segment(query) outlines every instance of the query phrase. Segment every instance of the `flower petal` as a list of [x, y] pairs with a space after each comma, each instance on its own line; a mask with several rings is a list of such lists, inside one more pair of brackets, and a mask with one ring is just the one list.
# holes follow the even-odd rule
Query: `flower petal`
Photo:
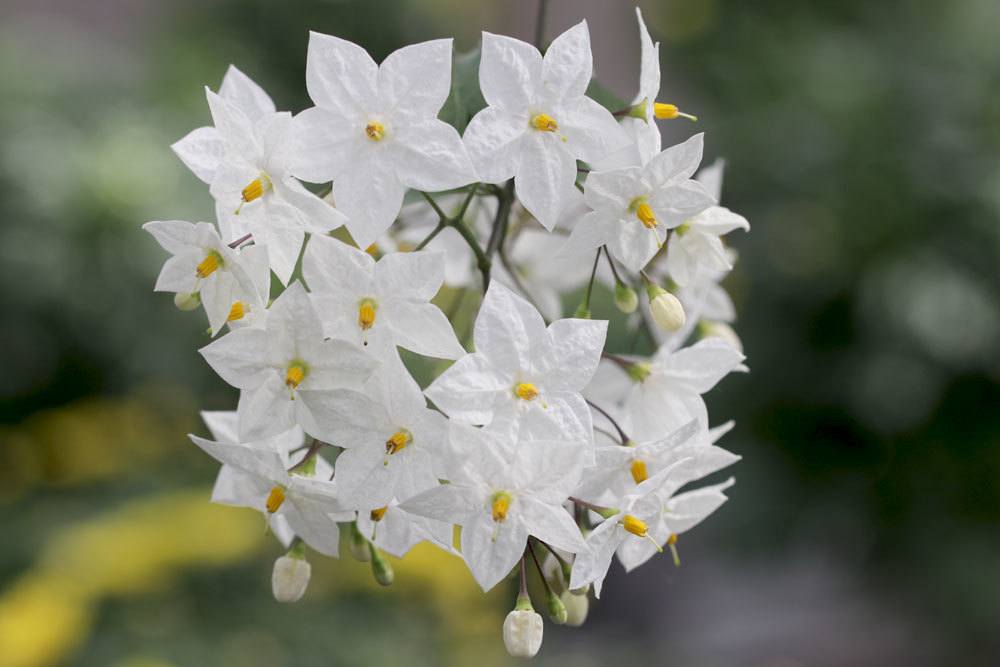
[[359, 112], [370, 111], [366, 107], [376, 101], [378, 66], [363, 48], [351, 42], [333, 36], [310, 31], [306, 69], [306, 86], [311, 99], [319, 106], [330, 108], [345, 117], [355, 117]]
[[515, 190], [524, 207], [547, 229], [551, 231], [555, 226], [567, 202], [567, 190], [573, 188], [576, 176], [576, 163], [572, 156], [559, 144], [560, 139], [549, 132], [531, 132], [523, 138], [520, 163], [515, 178]]
[[509, 37], [490, 33], [484, 31], [482, 35], [482, 53], [479, 72], [480, 85], [484, 98], [488, 105], [513, 113], [523, 113], [532, 102], [532, 93], [541, 84], [542, 78], [543, 58], [535, 47], [525, 42]]
[[197, 177], [206, 183], [211, 183], [225, 152], [225, 145], [218, 131], [215, 127], [206, 126], [195, 129], [171, 146], [172, 150]]
[[394, 110], [398, 113], [426, 118], [435, 117], [447, 98], [451, 87], [452, 38], [434, 40], [406, 46], [390, 54], [382, 63], [378, 72], [378, 90], [380, 106], [387, 112]]
[[593, 66], [588, 25], [585, 19], [560, 35], [550, 44], [545, 53], [542, 70], [542, 80], [547, 92], [559, 99], [567, 97], [584, 95], [591, 80]]

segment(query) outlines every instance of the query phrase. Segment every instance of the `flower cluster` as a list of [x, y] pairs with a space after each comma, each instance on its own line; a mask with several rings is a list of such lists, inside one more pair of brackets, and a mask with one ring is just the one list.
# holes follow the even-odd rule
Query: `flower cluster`
[[[703, 135], [661, 150], [657, 119], [694, 118], [659, 100], [659, 53], [637, 11], [642, 49], [640, 88], [633, 102], [611, 111], [588, 96], [593, 72], [588, 27], [584, 21], [554, 39], [545, 52], [516, 39], [484, 32], [480, 53], [453, 59], [450, 39], [405, 46], [378, 64], [359, 46], [330, 35], [310, 34], [305, 81], [314, 106], [294, 115], [280, 110], [258, 84], [231, 66], [218, 92], [205, 90], [214, 126], [195, 129], [172, 148], [211, 191], [218, 222], [153, 221], [144, 226], [170, 255], [155, 285], [185, 311], [204, 306], [213, 340], [199, 351], [213, 370], [240, 393], [235, 411], [202, 413], [212, 439], [191, 435], [192, 442], [222, 463], [212, 500], [259, 510], [288, 552], [274, 563], [273, 588], [278, 601], [293, 602], [305, 594], [310, 572], [306, 548], [336, 558], [342, 542], [387, 586], [395, 576], [384, 554], [400, 557], [424, 540], [461, 558], [484, 591], [513, 574], [520, 577], [520, 594], [502, 632], [511, 655], [532, 656], [541, 644], [542, 618], [534, 612], [524, 578], [528, 566], [541, 572], [548, 614], [555, 623], [581, 624], [615, 557], [629, 572], [668, 547], [678, 565], [678, 537], [719, 508], [732, 481], [692, 489], [688, 486], [740, 458], [714, 444], [733, 424], [711, 428], [703, 395], [731, 371], [745, 370], [732, 302], [720, 284], [735, 260], [721, 237], [748, 223], [719, 204], [722, 163], [700, 169]], [[591, 318], [591, 296], [596, 281], [609, 287], [635, 342], [645, 333], [656, 350], [651, 357], [605, 350], [608, 321]], [[424, 389], [411, 374], [399, 350], [434, 359], [438, 373]], [[565, 296], [584, 293], [573, 318], [562, 318]], [[455, 331], [483, 293], [476, 316]]]

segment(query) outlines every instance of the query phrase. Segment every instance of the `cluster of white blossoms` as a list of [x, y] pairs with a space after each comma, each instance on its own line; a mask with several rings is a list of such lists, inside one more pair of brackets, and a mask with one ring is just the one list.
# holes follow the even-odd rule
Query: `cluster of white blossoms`
[[[722, 505], [732, 481], [692, 489], [690, 485], [740, 458], [714, 444], [733, 424], [711, 428], [703, 395], [731, 371], [745, 370], [732, 302], [720, 284], [735, 260], [721, 237], [748, 223], [719, 204], [722, 163], [700, 169], [703, 136], [661, 150], [657, 119], [694, 118], [659, 100], [659, 57], [640, 15], [641, 87], [633, 102], [611, 111], [587, 96], [593, 72], [588, 27], [583, 21], [556, 38], [545, 52], [516, 39], [483, 32], [481, 52], [460, 62], [479, 69], [463, 83], [450, 39], [400, 48], [378, 65], [363, 48], [333, 36], [310, 34], [305, 83], [315, 105], [295, 115], [279, 110], [262, 88], [231, 66], [218, 92], [205, 90], [214, 126], [195, 129], [172, 147], [180, 158], [211, 189], [218, 222], [156, 221], [144, 226], [170, 255], [155, 285], [185, 311], [204, 306], [213, 340], [199, 351], [213, 370], [240, 393], [235, 411], [202, 413], [212, 439], [192, 435], [190, 440], [222, 464], [212, 500], [258, 510], [288, 552], [274, 563], [273, 586], [277, 600], [296, 601], [306, 592], [310, 571], [306, 549], [336, 558], [342, 544], [387, 586], [394, 578], [386, 553], [399, 558], [424, 540], [462, 559], [485, 591], [511, 576], [521, 578], [516, 606], [504, 623], [503, 637], [511, 655], [532, 656], [541, 645], [542, 617], [533, 610], [525, 579], [528, 567], [540, 570], [548, 616], [556, 623], [581, 625], [615, 558], [629, 572], [668, 548], [678, 565], [678, 538]], [[606, 349], [607, 322], [590, 315], [595, 281], [610, 287], [634, 347], [645, 334], [656, 349], [651, 357]], [[434, 380], [422, 389], [400, 355], [400, 349], [437, 360]], [[562, 318], [566, 295], [585, 294], [573, 317]]]

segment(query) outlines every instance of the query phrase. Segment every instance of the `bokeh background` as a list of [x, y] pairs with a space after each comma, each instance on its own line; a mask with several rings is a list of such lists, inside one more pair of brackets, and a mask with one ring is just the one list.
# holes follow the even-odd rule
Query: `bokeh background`
[[[733, 239], [741, 258], [729, 283], [752, 373], [728, 379], [709, 396], [713, 416], [738, 422], [723, 444], [742, 455], [730, 504], [684, 540], [679, 570], [664, 559], [626, 577], [617, 571], [584, 629], [548, 627], [539, 665], [656, 664], [660, 665], [994, 665], [1000, 655], [1000, 40], [1000, 5], [995, 0], [794, 2], [789, 0], [646, 0], [640, 3], [661, 52], [667, 98], [700, 115], [709, 157], [729, 160], [723, 202], [750, 218], [753, 233]], [[230, 409], [236, 400], [194, 352], [207, 341], [203, 316], [177, 312], [168, 296], [150, 291], [164, 255], [139, 226], [150, 219], [208, 219], [213, 209], [204, 187], [173, 157], [168, 144], [209, 119], [201, 86], [217, 86], [231, 61], [261, 83], [284, 109], [302, 110], [307, 29], [331, 33], [362, 43], [377, 59], [404, 44], [454, 34], [459, 52], [476, 47], [480, 28], [532, 39], [536, 0], [364, 1], [135, 0], [3, 0], [0, 35], [0, 667], [71, 666], [506, 665], [499, 628], [515, 592], [501, 587], [484, 597], [458, 562], [427, 549], [396, 565], [397, 585], [380, 590], [362, 563], [313, 559], [313, 586], [299, 605], [279, 606], [270, 596], [270, 567], [279, 550], [255, 513], [208, 504], [215, 465], [183, 437], [200, 426], [197, 409]], [[633, 95], [639, 54], [631, 2], [555, 0], [547, 17], [549, 38], [586, 16], [591, 23], [598, 80], [624, 97]], [[676, 120], [661, 127], [671, 144], [695, 130]]]

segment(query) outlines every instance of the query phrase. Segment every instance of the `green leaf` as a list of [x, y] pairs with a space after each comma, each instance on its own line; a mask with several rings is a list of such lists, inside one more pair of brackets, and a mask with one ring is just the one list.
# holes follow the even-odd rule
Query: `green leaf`
[[479, 111], [487, 106], [479, 87], [479, 72], [480, 52], [478, 48], [471, 51], [456, 55], [453, 59], [452, 84], [449, 96], [439, 114], [440, 119], [454, 126], [460, 134], [463, 133], [470, 119]]

